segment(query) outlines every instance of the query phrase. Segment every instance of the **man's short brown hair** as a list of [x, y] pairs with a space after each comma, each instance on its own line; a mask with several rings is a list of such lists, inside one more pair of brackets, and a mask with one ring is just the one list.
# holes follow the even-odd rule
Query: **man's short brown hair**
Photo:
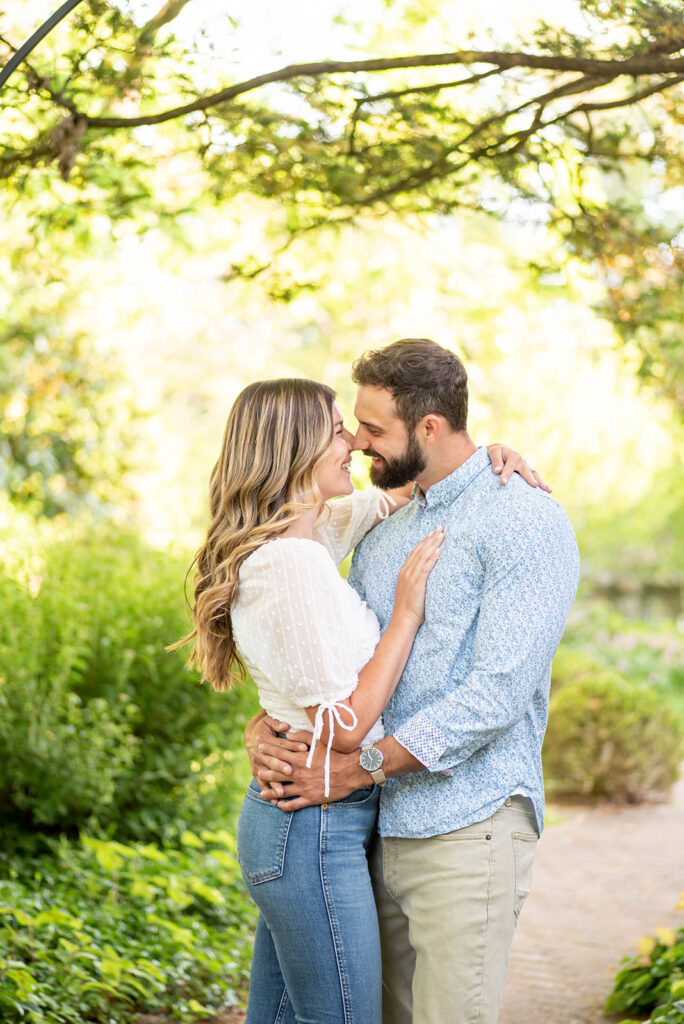
[[353, 363], [352, 378], [357, 385], [375, 386], [389, 391], [393, 396], [399, 416], [411, 433], [422, 418], [430, 413], [442, 415], [454, 431], [466, 431], [468, 403], [467, 374], [462, 363], [454, 353], [427, 339], [402, 339], [382, 349], [366, 352]]

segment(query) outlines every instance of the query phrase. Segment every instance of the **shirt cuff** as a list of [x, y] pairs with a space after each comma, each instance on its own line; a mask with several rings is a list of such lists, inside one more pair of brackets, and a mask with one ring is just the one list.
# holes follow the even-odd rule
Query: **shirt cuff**
[[421, 710], [394, 732], [394, 738], [431, 772], [440, 770], [439, 760], [449, 747], [450, 743], [449, 739]]

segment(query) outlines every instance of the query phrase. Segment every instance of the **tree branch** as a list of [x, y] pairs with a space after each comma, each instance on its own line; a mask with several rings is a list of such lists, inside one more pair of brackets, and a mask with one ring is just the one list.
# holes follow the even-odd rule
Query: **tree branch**
[[[630, 96], [615, 100], [602, 103], [589, 103], [581, 104], [567, 112], [563, 117], [576, 113], [583, 113], [587, 114], [594, 111], [611, 109], [634, 104], [649, 96], [667, 89], [684, 81], [684, 74], [679, 74], [657, 82], [651, 86], [635, 92]], [[554, 123], [561, 118], [556, 118], [548, 124]]]
[[[73, 114], [76, 114], [76, 106], [64, 95], [63, 88], [57, 92], [53, 87], [51, 80], [46, 77], [39, 74], [28, 60], [24, 59], [22, 63], [27, 71], [27, 84], [29, 92], [40, 92], [41, 89], [45, 91], [56, 104], [65, 108]], [[16, 52], [16, 47], [4, 36], [0, 34], [0, 42], [4, 43], [11, 51]]]
[[[438, 178], [452, 177], [467, 166], [494, 152], [503, 155], [510, 155], [515, 152], [537, 131], [566, 120], [576, 114], [633, 105], [647, 96], [684, 81], [684, 74], [661, 81], [621, 99], [600, 104], [580, 104], [546, 121], [541, 120], [547, 101], [547, 96], [537, 98], [540, 104], [531, 125], [472, 151], [457, 165], [449, 164], [448, 157], [460, 150], [466, 140], [478, 132], [478, 126], [443, 155], [439, 161], [410, 175], [401, 181], [379, 190], [363, 199], [363, 206], [373, 205], [405, 191], [412, 191]], [[500, 114], [500, 120], [508, 117], [520, 108]], [[513, 146], [506, 149], [506, 145], [513, 139], [517, 140]]]
[[502, 73], [500, 68], [494, 67], [485, 72], [468, 77], [446, 82], [433, 83], [429, 85], [413, 87], [360, 97], [356, 102], [359, 107], [365, 104], [378, 102], [387, 99], [401, 98], [406, 95], [429, 93], [466, 85], [475, 84], [493, 75]]
[[464, 85], [476, 84], [489, 77], [501, 73], [499, 68], [495, 67], [485, 72], [448, 82], [441, 82], [428, 85], [389, 91], [357, 98], [355, 102], [355, 108], [351, 119], [348, 149], [350, 156], [355, 153], [356, 130], [360, 115], [363, 106], [387, 99], [396, 99], [407, 95], [431, 93]]
[[612, 79], [624, 74], [633, 77], [656, 74], [673, 74], [684, 72], [684, 57], [663, 57], [659, 55], [643, 55], [622, 60], [604, 60], [576, 57], [529, 54], [518, 52], [488, 51], [456, 51], [451, 53], [419, 55], [391, 58], [382, 58], [354, 61], [337, 61], [317, 62], [292, 65], [255, 77], [163, 112], [130, 118], [85, 116], [90, 127], [116, 129], [158, 124], [221, 104], [271, 83], [284, 82], [300, 77], [318, 78], [324, 75], [391, 70], [403, 68], [432, 67], [453, 65], [492, 64], [500, 71], [517, 67], [564, 72], [578, 72], [592, 77]]
[[190, 0], [167, 0], [159, 11], [142, 27], [140, 35], [147, 43], [157, 32], [160, 28], [174, 20], [181, 12]]

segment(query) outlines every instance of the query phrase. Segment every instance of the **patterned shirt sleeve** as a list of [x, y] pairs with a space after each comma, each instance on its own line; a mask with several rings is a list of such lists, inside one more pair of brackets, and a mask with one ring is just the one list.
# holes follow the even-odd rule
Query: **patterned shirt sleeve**
[[526, 713], [532, 697], [545, 678], [546, 671], [560, 641], [578, 583], [578, 552], [572, 528], [562, 509], [550, 499], [531, 514], [529, 508], [505, 508], [479, 527], [478, 548], [485, 574], [472, 660], [464, 678], [454, 680], [448, 692], [415, 714], [394, 732], [395, 739], [431, 771], [447, 771], [469, 758], [478, 749], [514, 726]]

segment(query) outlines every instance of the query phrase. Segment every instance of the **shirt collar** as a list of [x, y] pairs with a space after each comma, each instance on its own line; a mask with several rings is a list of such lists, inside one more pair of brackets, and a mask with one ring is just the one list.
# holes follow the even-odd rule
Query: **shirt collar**
[[483, 447], [478, 449], [473, 455], [446, 477], [433, 484], [424, 495], [418, 484], [414, 485], [411, 497], [424, 507], [432, 508], [447, 505], [454, 501], [461, 493], [481, 472], [491, 464], [487, 448]]

